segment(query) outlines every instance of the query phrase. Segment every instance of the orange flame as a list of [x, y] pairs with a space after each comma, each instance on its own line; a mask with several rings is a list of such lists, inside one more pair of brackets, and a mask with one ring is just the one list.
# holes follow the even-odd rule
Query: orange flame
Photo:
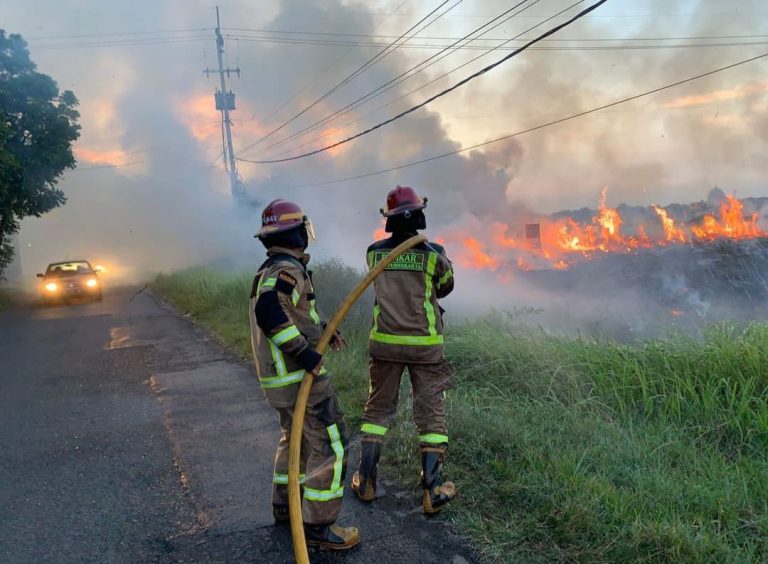
[[373, 235], [374, 241], [379, 241], [388, 238], [389, 234], [385, 230], [386, 220], [382, 218], [381, 222], [381, 226], [374, 231]]
[[718, 213], [706, 215], [699, 224], [679, 225], [666, 209], [656, 205], [650, 206], [661, 224], [650, 230], [643, 224], [631, 226], [632, 234], [623, 233], [625, 221], [617, 209], [606, 206], [607, 193], [604, 188], [601, 193], [597, 211], [589, 223], [580, 223], [571, 217], [553, 220], [540, 220], [539, 227], [540, 240], [516, 236], [514, 228], [508, 224], [499, 222], [477, 224], [463, 233], [457, 231], [444, 233], [440, 241], [447, 239], [448, 243], [459, 247], [458, 263], [466, 268], [495, 271], [506, 265], [521, 270], [534, 270], [540, 268], [568, 269], [578, 262], [589, 260], [602, 253], [629, 253], [639, 249], [698, 241], [708, 241], [718, 238], [742, 239], [768, 236], [758, 225], [758, 214], [754, 213], [745, 219], [743, 204], [733, 196], [727, 196]]
[[459, 263], [466, 268], [481, 270], [487, 269], [490, 270], [496, 270], [502, 263], [488, 254], [483, 250], [484, 246], [476, 238], [468, 237], [463, 242], [463, 248], [459, 258]]
[[655, 205], [651, 205], [653, 210], [661, 220], [664, 231], [666, 241], [683, 243], [687, 241], [687, 238], [683, 230], [675, 226], [675, 222], [673, 218], [670, 217], [665, 209]]
[[696, 238], [703, 240], [711, 240], [717, 238], [731, 238], [735, 239], [752, 238], [767, 235], [757, 226], [758, 214], [754, 212], [748, 220], [744, 220], [743, 204], [732, 195], [727, 195], [726, 200], [719, 209], [720, 222], [712, 215], [705, 215], [701, 226], [692, 226], [691, 229]]

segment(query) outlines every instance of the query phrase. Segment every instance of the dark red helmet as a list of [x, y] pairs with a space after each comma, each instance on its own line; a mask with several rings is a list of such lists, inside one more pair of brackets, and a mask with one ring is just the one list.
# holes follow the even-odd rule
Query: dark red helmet
[[410, 187], [398, 186], [388, 193], [386, 207], [380, 210], [384, 217], [390, 217], [423, 209], [427, 207], [427, 198], [419, 198], [414, 190]]
[[303, 225], [307, 225], [309, 231], [311, 231], [311, 223], [299, 205], [282, 199], [277, 199], [268, 204], [265, 208], [262, 214], [262, 225], [261, 230], [254, 236], [257, 237], [283, 232]]

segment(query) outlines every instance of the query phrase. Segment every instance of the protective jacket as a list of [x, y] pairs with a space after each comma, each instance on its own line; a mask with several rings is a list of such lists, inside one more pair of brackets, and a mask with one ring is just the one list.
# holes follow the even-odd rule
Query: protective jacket
[[[267, 253], [269, 258], [259, 269], [253, 281], [249, 309], [252, 347], [257, 374], [268, 402], [272, 407], [279, 408], [291, 407], [295, 404], [298, 387], [306, 370], [313, 371], [321, 357], [314, 351], [322, 333], [322, 323], [315, 304], [315, 295], [310, 275], [305, 267], [310, 257], [303, 253], [279, 247], [271, 247]], [[324, 368], [314, 382], [318, 384], [328, 378]]]
[[[399, 256], [374, 282], [375, 294], [374, 316], [369, 345], [370, 356], [375, 359], [409, 363], [436, 363], [444, 360], [442, 311], [437, 300], [446, 296], [453, 290], [454, 283], [452, 266], [442, 246], [428, 241]], [[373, 244], [368, 248], [367, 261], [370, 270], [393, 249], [413, 234], [405, 235], [396, 235]]]

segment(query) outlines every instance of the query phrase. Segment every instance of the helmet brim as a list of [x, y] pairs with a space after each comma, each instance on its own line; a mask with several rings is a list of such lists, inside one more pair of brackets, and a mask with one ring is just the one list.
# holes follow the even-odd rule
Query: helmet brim
[[427, 205], [426, 201], [419, 204], [406, 204], [398, 207], [391, 210], [381, 210], [382, 215], [387, 218], [403, 214], [407, 212], [411, 212], [425, 209]]
[[260, 238], [260, 237], [279, 233], [288, 231], [299, 227], [305, 224], [305, 220], [298, 220], [293, 223], [286, 225], [273, 225], [264, 227], [258, 232], [254, 236], [254, 238]]

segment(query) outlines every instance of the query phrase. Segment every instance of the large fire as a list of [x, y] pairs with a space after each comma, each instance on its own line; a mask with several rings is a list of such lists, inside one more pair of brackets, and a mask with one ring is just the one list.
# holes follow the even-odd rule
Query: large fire
[[499, 222], [485, 224], [469, 233], [456, 230], [440, 235], [450, 246], [457, 263], [466, 268], [482, 270], [496, 270], [505, 265], [512, 265], [518, 269], [529, 270], [545, 268], [566, 269], [577, 263], [592, 259], [604, 253], [629, 253], [642, 249], [678, 244], [712, 241], [719, 238], [740, 239], [768, 237], [768, 232], [759, 226], [757, 212], [745, 217], [743, 203], [731, 195], [727, 195], [718, 211], [687, 222], [681, 222], [672, 217], [667, 210], [659, 206], [652, 206], [656, 221], [637, 224], [625, 230], [626, 221], [617, 210], [606, 205], [606, 190], [602, 190], [598, 209], [589, 223], [579, 222], [569, 216], [563, 219], [542, 219], [526, 228], [532, 227], [533, 236], [517, 237], [512, 235], [510, 225]]

